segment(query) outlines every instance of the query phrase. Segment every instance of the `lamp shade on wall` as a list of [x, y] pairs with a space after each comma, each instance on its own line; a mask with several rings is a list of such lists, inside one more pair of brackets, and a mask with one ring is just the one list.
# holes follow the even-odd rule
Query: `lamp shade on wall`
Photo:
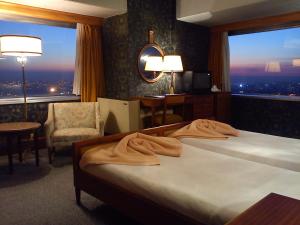
[[300, 67], [300, 59], [293, 59], [292, 64], [294, 67]]
[[270, 61], [272, 62], [268, 62], [265, 67], [265, 72], [272, 72], [274, 73], [281, 72], [281, 67], [279, 62], [277, 61]]
[[181, 72], [183, 71], [183, 67], [182, 63], [181, 56], [177, 55], [166, 55], [168, 56], [164, 56], [163, 65], [163, 71], [166, 72]]
[[146, 61], [145, 70], [146, 71], [162, 71], [163, 65], [163, 61], [162, 57], [156, 56], [149, 56]]
[[2, 35], [4, 36], [0, 36], [0, 51], [3, 56], [17, 56], [21, 57], [34, 56], [40, 56], [42, 53], [42, 48], [41, 39], [37, 37], [29, 36], [9, 35]]

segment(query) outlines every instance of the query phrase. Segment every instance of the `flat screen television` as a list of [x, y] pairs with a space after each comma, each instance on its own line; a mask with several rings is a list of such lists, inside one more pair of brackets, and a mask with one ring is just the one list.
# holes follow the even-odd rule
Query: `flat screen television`
[[211, 92], [211, 74], [208, 72], [193, 72], [192, 81], [192, 88], [191, 92], [194, 94], [206, 94]]

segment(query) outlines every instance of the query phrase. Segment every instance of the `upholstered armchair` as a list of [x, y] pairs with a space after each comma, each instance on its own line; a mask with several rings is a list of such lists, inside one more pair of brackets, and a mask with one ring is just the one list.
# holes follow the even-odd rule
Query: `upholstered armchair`
[[92, 138], [104, 135], [104, 122], [100, 118], [100, 107], [98, 102], [92, 102], [82, 103], [76, 102], [74, 103], [50, 103], [48, 110], [48, 118], [45, 124], [45, 131], [48, 150], [49, 163], [52, 163], [52, 155], [57, 148], [71, 146], [73, 142]]

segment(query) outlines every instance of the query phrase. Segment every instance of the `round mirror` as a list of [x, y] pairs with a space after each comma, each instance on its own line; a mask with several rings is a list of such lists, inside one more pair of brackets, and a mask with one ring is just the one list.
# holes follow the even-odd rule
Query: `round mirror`
[[149, 44], [145, 46], [141, 51], [138, 58], [138, 69], [141, 76], [145, 81], [150, 82], [155, 82], [158, 80], [159, 80], [163, 73], [161, 72], [149, 71], [145, 71], [146, 61], [147, 63], [147, 58], [150, 56], [158, 56], [163, 57], [164, 55], [163, 51], [158, 45], [154, 44]]

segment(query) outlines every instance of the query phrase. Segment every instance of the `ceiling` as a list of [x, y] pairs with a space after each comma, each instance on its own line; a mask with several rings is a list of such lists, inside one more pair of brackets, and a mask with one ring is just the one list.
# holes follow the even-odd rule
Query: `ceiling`
[[127, 0], [1, 0], [4, 2], [16, 3], [19, 4], [48, 9], [79, 14], [98, 17], [105, 18], [120, 14], [127, 12]]
[[194, 23], [203, 25], [208, 26], [212, 26], [256, 18], [277, 15], [293, 12], [300, 11], [300, 0], [177, 0], [177, 19], [182, 21]]
[[[261, 17], [276, 15], [292, 12], [300, 11], [300, 0], [177, 0], [177, 19], [182, 21], [199, 24], [207, 26], [212, 26]], [[127, 0], [2, 0], [2, 1], [49, 9], [80, 14], [105, 18], [127, 12]]]

